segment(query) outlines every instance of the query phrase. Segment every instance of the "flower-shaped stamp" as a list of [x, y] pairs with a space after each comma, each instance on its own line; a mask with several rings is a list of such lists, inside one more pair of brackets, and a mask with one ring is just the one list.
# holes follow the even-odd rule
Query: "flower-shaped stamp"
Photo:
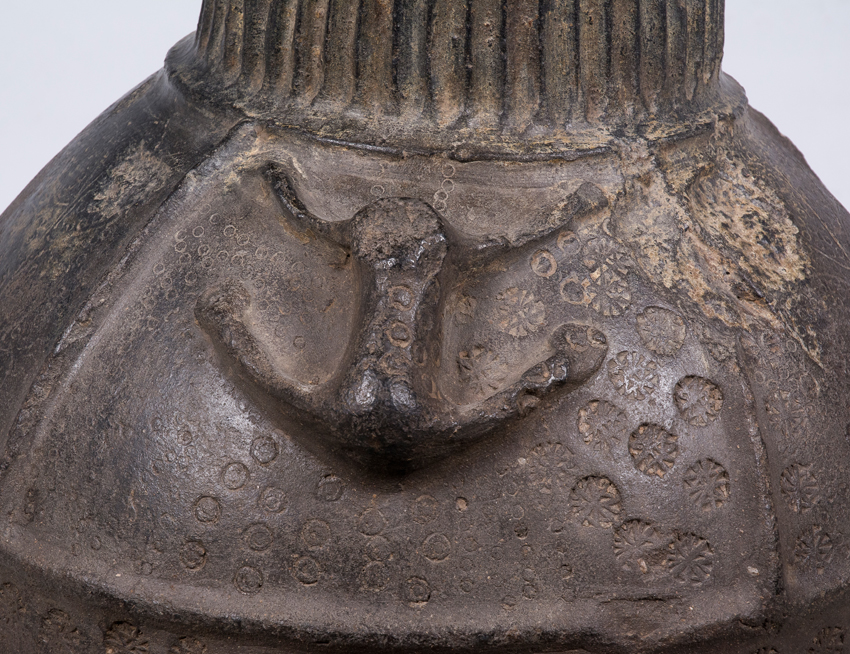
[[545, 324], [546, 313], [543, 303], [537, 300], [532, 292], [513, 287], [504, 291], [496, 297], [499, 302], [498, 311], [498, 328], [505, 333], [515, 337], [524, 337], [536, 331]]
[[726, 470], [718, 463], [710, 459], [704, 459], [696, 463], [688, 469], [684, 476], [684, 486], [689, 497], [698, 507], [705, 511], [721, 507], [729, 498], [729, 476]]
[[709, 380], [695, 376], [688, 376], [679, 381], [674, 392], [676, 406], [686, 421], [692, 426], [703, 427], [717, 419], [723, 406], [723, 394], [719, 387]]
[[594, 400], [579, 410], [577, 427], [580, 435], [586, 443], [596, 450], [610, 450], [615, 444], [621, 440], [627, 429], [627, 419], [625, 413], [611, 403], [604, 400]]
[[683, 346], [686, 335], [685, 323], [679, 315], [669, 310], [658, 307], [650, 307], [637, 316], [636, 320], [638, 333], [647, 349], [661, 356], [671, 356], [676, 354]]
[[666, 551], [667, 539], [652, 525], [639, 520], [631, 520], [617, 528], [614, 535], [614, 553], [619, 565], [625, 570], [642, 574], [648, 574], [652, 569], [663, 565], [666, 561]]
[[657, 387], [657, 363], [641, 354], [633, 352], [624, 351], [617, 354], [613, 359], [609, 360], [607, 365], [609, 379], [620, 394], [630, 399], [641, 401], [654, 393]]
[[570, 494], [570, 501], [573, 515], [579, 519], [582, 525], [605, 528], [611, 528], [617, 520], [622, 511], [622, 506], [620, 494], [614, 483], [604, 477], [587, 477], [580, 480], [572, 490]]
[[678, 436], [669, 432], [661, 426], [653, 424], [644, 424], [631, 434], [629, 440], [629, 451], [638, 470], [650, 476], [657, 476], [661, 479], [672, 468], [678, 456]]
[[811, 510], [820, 499], [818, 482], [811, 471], [811, 465], [804, 465], [795, 463], [785, 469], [780, 478], [780, 489], [789, 507], [796, 513], [805, 513]]
[[541, 493], [551, 494], [555, 488], [562, 485], [566, 480], [570, 471], [575, 465], [573, 458], [573, 454], [568, 447], [560, 443], [550, 442], [537, 445], [530, 453], [526, 460], [528, 482]]
[[477, 345], [459, 353], [457, 360], [461, 380], [476, 396], [487, 397], [503, 387], [509, 371], [506, 362], [499, 354], [480, 345]]
[[795, 563], [822, 570], [832, 561], [834, 550], [833, 538], [818, 525], [813, 525], [799, 535], [796, 542], [794, 554]]
[[130, 623], [122, 622], [113, 624], [106, 634], [104, 640], [104, 645], [106, 654], [146, 654], [148, 651], [148, 641], [143, 636], [139, 629]]
[[678, 534], [669, 545], [667, 562], [668, 570], [677, 582], [698, 585], [708, 580], [710, 576], [714, 561], [714, 553], [708, 541], [694, 534]]

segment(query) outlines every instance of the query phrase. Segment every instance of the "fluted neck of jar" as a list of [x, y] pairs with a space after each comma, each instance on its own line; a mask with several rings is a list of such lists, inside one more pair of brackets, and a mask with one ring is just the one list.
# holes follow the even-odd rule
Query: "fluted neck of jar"
[[632, 125], [702, 111], [717, 100], [723, 45], [724, 0], [205, 0], [194, 41], [172, 60], [172, 74], [189, 87], [292, 124], [314, 121], [351, 122], [388, 119], [406, 130], [482, 130], [486, 132], [564, 133], [598, 125]]

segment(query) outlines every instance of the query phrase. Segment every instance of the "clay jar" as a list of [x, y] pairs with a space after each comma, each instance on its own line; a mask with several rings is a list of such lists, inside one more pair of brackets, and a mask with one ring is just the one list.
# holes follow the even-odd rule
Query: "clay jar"
[[524, 2], [213, 0], [204, 3], [198, 32], [173, 48], [165, 66], [90, 126], [45, 169], [0, 219], [0, 500], [7, 520], [0, 541], [0, 642], [17, 652], [279, 652], [302, 651], [839, 652], [844, 644], [850, 552], [847, 545], [847, 351], [848, 217], [789, 144], [721, 71], [723, 4], [718, 0]]

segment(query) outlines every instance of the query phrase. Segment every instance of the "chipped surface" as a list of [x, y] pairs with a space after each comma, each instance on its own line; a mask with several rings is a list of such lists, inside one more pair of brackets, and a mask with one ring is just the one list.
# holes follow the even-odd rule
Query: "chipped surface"
[[109, 172], [106, 181], [94, 195], [88, 209], [92, 213], [99, 214], [108, 219], [145, 200], [152, 191], [158, 188], [171, 173], [171, 167], [149, 149], [143, 142], [133, 146]]
[[[721, 320], [726, 326], [750, 330], [763, 323], [774, 329], [787, 329], [815, 362], [820, 362], [822, 345], [793, 308], [810, 295], [807, 283], [811, 274], [810, 257], [786, 205], [764, 182], [760, 182], [730, 155], [731, 138], [720, 125], [710, 158], [700, 151], [696, 157], [688, 157], [686, 148], [673, 152], [661, 147], [654, 155], [646, 145], [631, 145], [622, 152], [623, 163], [632, 173], [626, 199], [617, 210], [616, 234], [634, 248], [639, 266], [669, 289], [685, 293], [707, 318]], [[682, 188], [681, 196], [673, 191]]]

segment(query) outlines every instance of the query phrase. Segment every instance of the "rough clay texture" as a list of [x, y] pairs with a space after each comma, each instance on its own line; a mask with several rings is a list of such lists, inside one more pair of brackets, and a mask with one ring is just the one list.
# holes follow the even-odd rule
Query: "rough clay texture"
[[850, 265], [849, 216], [822, 187], [799, 154], [718, 70], [722, 41], [722, 2], [499, 2], [205, 1], [198, 35], [173, 49], [167, 66], [103, 115], [49, 165], [0, 219], [0, 650], [25, 654], [270, 654], [278, 652], [468, 652], [836, 654], [849, 647], [850, 518], [847, 293]]

